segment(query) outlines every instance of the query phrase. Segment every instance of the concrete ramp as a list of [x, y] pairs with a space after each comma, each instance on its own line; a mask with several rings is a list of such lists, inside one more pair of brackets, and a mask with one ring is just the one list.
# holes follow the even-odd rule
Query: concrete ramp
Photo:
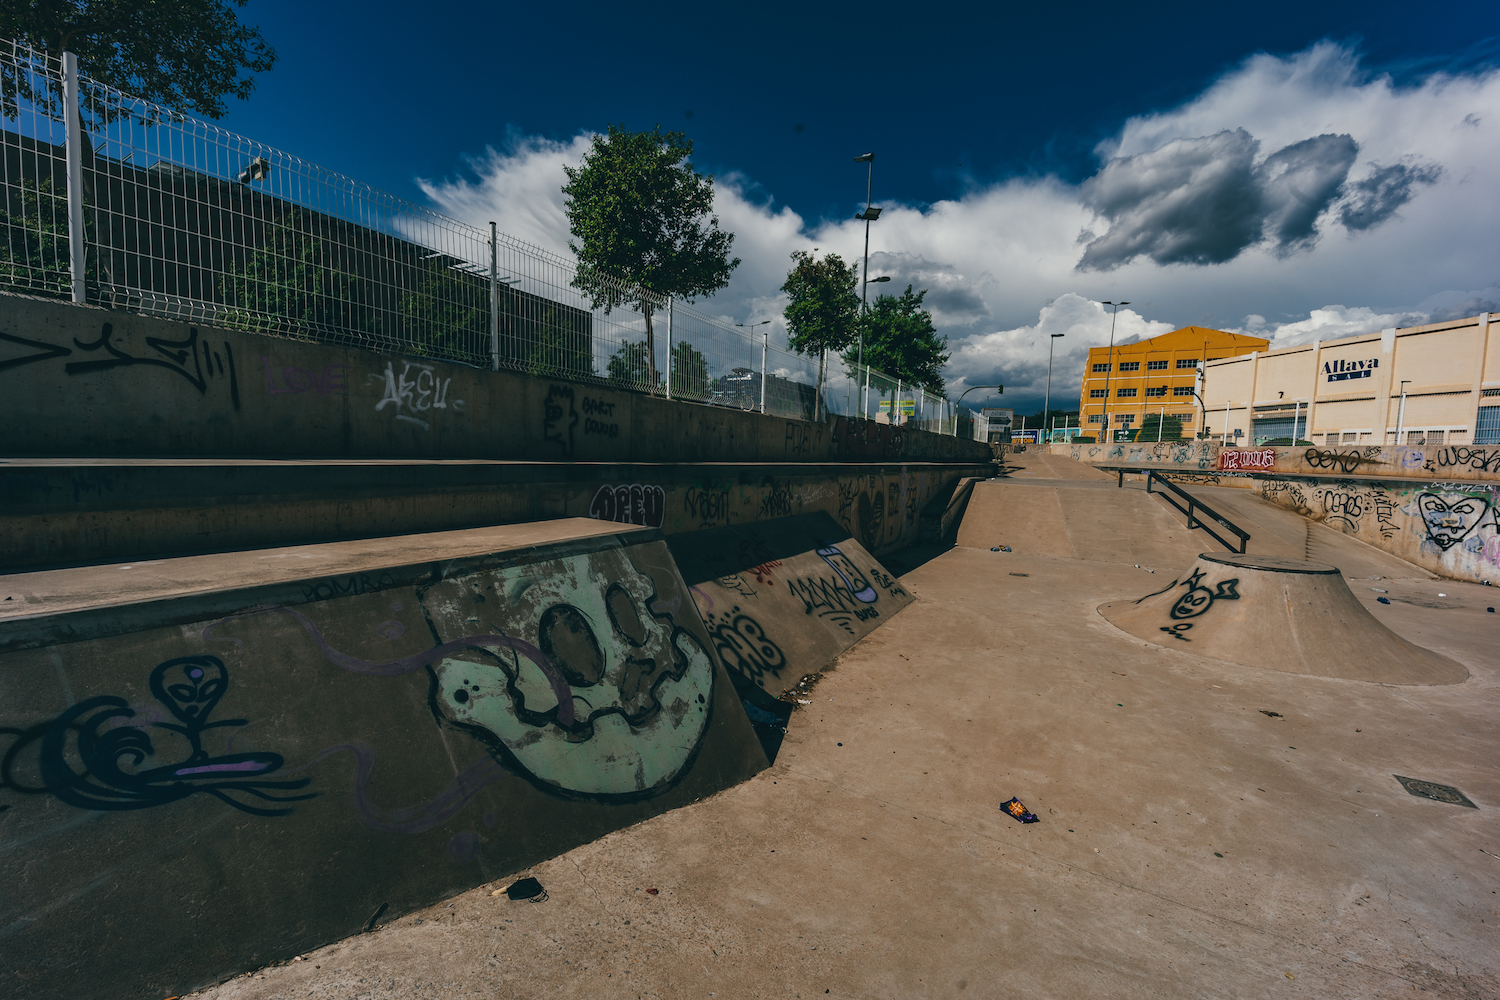
[[1360, 605], [1336, 566], [1272, 556], [1205, 553], [1183, 574], [1161, 590], [1135, 600], [1110, 602], [1099, 607], [1099, 613], [1119, 628], [1143, 640], [1230, 662], [1291, 673], [1400, 685], [1436, 685], [1460, 683], [1468, 678], [1468, 670], [1453, 660], [1400, 638]]
[[818, 513], [670, 537], [667, 543], [699, 609], [719, 657], [743, 692], [778, 697], [809, 673], [815, 673], [914, 599], [887, 570], [827, 514]]
[[1141, 489], [1118, 489], [1114, 480], [1001, 480], [976, 483], [957, 536], [959, 546], [987, 549], [1002, 545], [1009, 546], [1013, 553], [1170, 567], [1183, 564], [1204, 547], [1204, 533], [1190, 531]]
[[156, 562], [135, 578], [136, 604], [116, 604], [108, 592], [137, 567], [111, 566], [2, 577], [0, 672], [0, 936], [8, 995], [104, 998], [173, 996], [344, 937], [735, 784], [766, 766], [766, 759], [659, 532], [582, 519]]

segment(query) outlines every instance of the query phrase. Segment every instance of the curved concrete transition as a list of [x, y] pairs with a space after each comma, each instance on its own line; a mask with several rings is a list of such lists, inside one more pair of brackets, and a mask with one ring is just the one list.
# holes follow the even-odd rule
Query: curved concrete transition
[[1367, 611], [1355, 597], [1337, 568], [1326, 564], [1273, 556], [1203, 553], [1187, 572], [1164, 589], [1133, 601], [1125, 600], [1103, 604], [1097, 609], [1103, 617], [1126, 632], [1158, 645], [1183, 648], [1201, 656], [1292, 673], [1392, 684], [1415, 685], [1455, 684], [1467, 680], [1468, 670], [1456, 661], [1401, 639]]

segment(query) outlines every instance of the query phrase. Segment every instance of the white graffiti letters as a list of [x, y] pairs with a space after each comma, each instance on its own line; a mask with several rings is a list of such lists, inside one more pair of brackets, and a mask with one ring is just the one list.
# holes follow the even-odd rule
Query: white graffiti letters
[[403, 368], [400, 374], [395, 373], [393, 362], [387, 361], [383, 375], [373, 372], [367, 378], [379, 380], [383, 378], [384, 393], [374, 407], [377, 412], [393, 405], [395, 420], [417, 425], [425, 430], [430, 429], [430, 411], [452, 409], [456, 412], [462, 409], [464, 400], [448, 398], [452, 379], [438, 375], [433, 366], [411, 362], [403, 362]]

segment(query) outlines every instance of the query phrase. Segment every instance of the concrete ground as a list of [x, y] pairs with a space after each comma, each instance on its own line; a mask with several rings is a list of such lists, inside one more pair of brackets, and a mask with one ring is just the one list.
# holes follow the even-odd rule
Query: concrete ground
[[[1447, 687], [1382, 686], [1234, 665], [1143, 642], [1111, 626], [1094, 610], [1103, 602], [1155, 592], [1200, 551], [1220, 550], [1143, 494], [1093, 487], [1089, 470], [1021, 457], [1015, 480], [978, 484], [958, 547], [891, 560], [918, 601], [845, 653], [795, 714], [775, 765], [746, 784], [579, 848], [529, 870], [549, 890], [546, 902], [509, 902], [493, 883], [290, 962], [238, 978], [197, 995], [205, 998], [652, 997], [1409, 997], [1500, 997], [1500, 655], [1500, 592], [1436, 579], [1331, 530], [1319, 558], [1338, 559], [1359, 599], [1396, 633], [1463, 662], [1470, 680]], [[1472, 809], [1408, 795], [1393, 774], [1456, 786], [1480, 807]], [[998, 808], [1014, 795], [1041, 818], [1024, 826]], [[1259, 524], [1263, 544], [1293, 544], [1296, 527], [1280, 521], [1281, 535]], [[1244, 499], [1239, 517], [1274, 519]], [[1043, 544], [1042, 522], [1070, 542]], [[1130, 518], [1105, 517], [1113, 502], [1129, 506]]]

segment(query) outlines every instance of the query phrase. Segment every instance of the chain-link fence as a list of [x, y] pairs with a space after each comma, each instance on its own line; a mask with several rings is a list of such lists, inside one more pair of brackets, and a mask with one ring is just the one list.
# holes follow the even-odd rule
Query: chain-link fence
[[[209, 325], [304, 340], [347, 344], [554, 378], [597, 380], [640, 392], [806, 419], [842, 414], [954, 433], [949, 401], [830, 356], [820, 404], [818, 360], [771, 346], [766, 339], [685, 304], [641, 291], [494, 230], [485, 231], [219, 127], [80, 77], [72, 66], [12, 42], [0, 43], [0, 287]], [[87, 253], [72, 259], [73, 232], [80, 232]], [[81, 210], [70, 220], [70, 172]], [[76, 127], [66, 121], [69, 106], [82, 109]]]

